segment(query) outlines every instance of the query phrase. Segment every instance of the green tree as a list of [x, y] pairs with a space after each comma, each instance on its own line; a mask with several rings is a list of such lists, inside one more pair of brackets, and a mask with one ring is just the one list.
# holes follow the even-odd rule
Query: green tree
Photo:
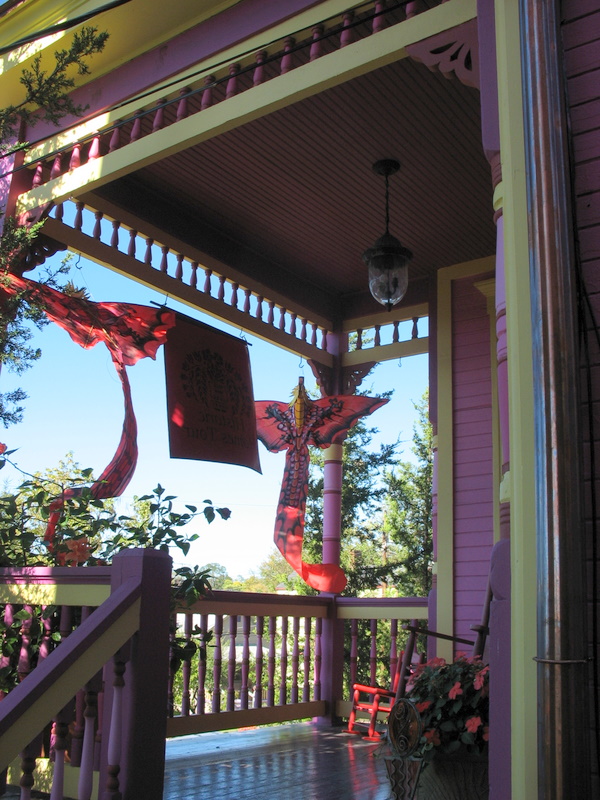
[[[56, 124], [67, 115], [80, 115], [86, 110], [72, 101], [69, 93], [75, 84], [75, 75], [87, 74], [89, 70], [86, 59], [104, 49], [108, 34], [91, 27], [85, 27], [79, 32], [74, 34], [69, 48], [55, 51], [53, 68], [48, 71], [43, 69], [41, 56], [35, 57], [30, 68], [23, 70], [20, 80], [23, 87], [23, 97], [20, 102], [0, 110], [0, 156], [7, 156], [25, 148], [28, 144], [19, 140], [18, 132], [23, 122], [30, 128], [41, 119]], [[26, 291], [10, 296], [1, 289], [7, 273], [21, 273], [23, 269], [22, 258], [41, 229], [42, 222], [27, 227], [18, 225], [14, 219], [6, 218], [0, 239], [0, 370], [3, 366], [19, 375], [41, 356], [40, 350], [29, 345], [32, 334], [31, 325], [40, 328], [47, 322], [44, 312]], [[6, 427], [22, 420], [23, 411], [22, 403], [27, 396], [21, 388], [0, 394], [0, 420]], [[60, 268], [53, 272], [46, 272], [39, 282], [58, 288], [57, 277], [66, 270]]]

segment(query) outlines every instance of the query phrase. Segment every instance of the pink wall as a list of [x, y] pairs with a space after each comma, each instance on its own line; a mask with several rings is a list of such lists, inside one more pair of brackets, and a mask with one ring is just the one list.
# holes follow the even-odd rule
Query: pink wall
[[[597, 0], [565, 0], [562, 4], [562, 29], [569, 109], [572, 129], [575, 199], [580, 264], [583, 280], [593, 308], [596, 324], [600, 323], [600, 5]], [[591, 497], [594, 488], [597, 496], [600, 465], [600, 354], [588, 314], [586, 322], [590, 344], [592, 408], [595, 419], [593, 435], [596, 453], [596, 487], [592, 487], [589, 454], [590, 428], [588, 422], [587, 371], [582, 369], [582, 415], [584, 435], [586, 440], [584, 472], [585, 486], [584, 491], [586, 523], [588, 534], [588, 574], [590, 654], [598, 674], [600, 670], [597, 653], [592, 646], [592, 610], [595, 602], [596, 613], [600, 619], [600, 600], [593, 597], [593, 559], [592, 539], [593, 535]], [[593, 784], [594, 796], [600, 796], [600, 781], [597, 758], [592, 757]], [[600, 553], [600, 519], [597, 518], [597, 560]], [[596, 731], [586, 738], [592, 743], [597, 735]], [[597, 581], [600, 586], [598, 559], [596, 569]], [[593, 710], [593, 693], [590, 689], [590, 705]], [[600, 516], [600, 503], [595, 513]]]
[[492, 388], [491, 382], [490, 325], [486, 299], [474, 285], [475, 279], [469, 278], [454, 282], [452, 296], [453, 339], [454, 473], [454, 517], [455, 633], [460, 637], [473, 638], [469, 626], [480, 621], [488, 579], [493, 533]]

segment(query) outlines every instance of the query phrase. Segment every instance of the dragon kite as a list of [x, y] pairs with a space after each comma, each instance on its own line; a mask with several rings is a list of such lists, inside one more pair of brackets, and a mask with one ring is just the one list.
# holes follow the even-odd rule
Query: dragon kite
[[347, 580], [343, 571], [337, 564], [310, 564], [302, 561], [302, 551], [309, 472], [309, 445], [324, 448], [343, 441], [346, 433], [361, 417], [369, 414], [389, 401], [385, 399], [351, 395], [328, 396], [312, 401], [307, 394], [301, 376], [289, 404], [273, 401], [259, 401], [255, 402], [258, 437], [271, 453], [286, 450], [286, 459], [275, 524], [274, 541], [284, 558], [307, 584], [319, 591], [338, 593], [344, 590]]

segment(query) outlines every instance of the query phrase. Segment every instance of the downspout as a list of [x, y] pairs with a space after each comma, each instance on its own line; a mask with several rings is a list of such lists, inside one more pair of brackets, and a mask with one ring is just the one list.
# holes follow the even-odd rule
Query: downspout
[[579, 376], [575, 326], [575, 265], [572, 223], [567, 121], [559, 28], [559, 0], [520, 0], [521, 35], [530, 251], [535, 408], [538, 580], [538, 754], [539, 798], [565, 798], [575, 789], [579, 797], [591, 797], [589, 751], [582, 743], [581, 731], [589, 731], [587, 703], [582, 699], [588, 679], [585, 600], [585, 557], [580, 488], [581, 472], [578, 390]]

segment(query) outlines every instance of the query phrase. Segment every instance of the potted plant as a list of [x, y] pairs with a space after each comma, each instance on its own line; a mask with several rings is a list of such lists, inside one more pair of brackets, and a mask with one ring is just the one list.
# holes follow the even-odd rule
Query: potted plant
[[407, 686], [407, 697], [419, 713], [422, 725], [422, 734], [412, 756], [423, 759], [417, 797], [422, 800], [442, 797], [446, 800], [454, 798], [479, 800], [488, 797], [487, 768], [487, 752], [489, 733], [489, 667], [479, 659], [461, 656], [449, 664], [443, 658], [435, 658], [417, 667]]

